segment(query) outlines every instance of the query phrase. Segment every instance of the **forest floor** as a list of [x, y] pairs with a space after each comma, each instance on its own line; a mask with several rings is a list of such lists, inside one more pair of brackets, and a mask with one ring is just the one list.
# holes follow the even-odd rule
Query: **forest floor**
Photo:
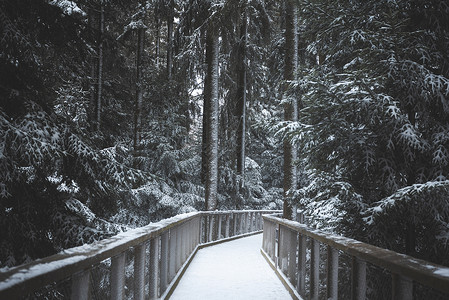
[[236, 240], [205, 248], [198, 251], [190, 265], [187, 269], [170, 299], [196, 299], [194, 300], [207, 299], [215, 300], [222, 299], [253, 299], [257, 300], [262, 299], [272, 300], [277, 299], [291, 299], [290, 295], [262, 255], [260, 251], [262, 243], [262, 233], [245, 238], [241, 238]]

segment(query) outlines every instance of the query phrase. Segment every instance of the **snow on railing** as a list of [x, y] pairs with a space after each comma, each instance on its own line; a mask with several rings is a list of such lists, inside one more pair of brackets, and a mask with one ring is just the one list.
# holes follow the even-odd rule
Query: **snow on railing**
[[[449, 299], [449, 268], [418, 259], [409, 256], [344, 237], [309, 228], [305, 225], [271, 215], [263, 215], [264, 223], [262, 253], [284, 283], [289, 286], [290, 292], [294, 298], [321, 299], [339, 299], [339, 275], [350, 273], [350, 284], [340, 281], [340, 287], [347, 289], [350, 295], [347, 294], [340, 298], [349, 299], [366, 299], [368, 286], [371, 293], [376, 289], [387, 290], [391, 288], [391, 299], [412, 299], [417, 296], [417, 290], [428, 299]], [[383, 276], [386, 272], [391, 274], [390, 282], [375, 283], [374, 272], [366, 272], [380, 267]], [[320, 264], [320, 247], [326, 248], [327, 256]], [[339, 257], [348, 258], [349, 263], [339, 263]], [[320, 295], [320, 286], [323, 290]], [[367, 277], [367, 273], [373, 277]], [[322, 270], [320, 275], [320, 265]]]
[[263, 227], [262, 214], [277, 212], [270, 210], [247, 210], [245, 211], [229, 211], [195, 212], [181, 215], [119, 234], [113, 237], [91, 244], [65, 250], [58, 254], [7, 270], [0, 273], [0, 299], [45, 298], [56, 298], [87, 299], [91, 298], [108, 299], [163, 299], [168, 298], [191, 260], [199, 248], [219, 242], [260, 231]]

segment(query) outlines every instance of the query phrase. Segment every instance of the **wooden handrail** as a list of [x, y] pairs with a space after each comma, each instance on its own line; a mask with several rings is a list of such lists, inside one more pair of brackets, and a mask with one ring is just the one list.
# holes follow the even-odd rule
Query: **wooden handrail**
[[[144, 252], [148, 242], [150, 251], [150, 268], [155, 275], [150, 275], [154, 277], [159, 276], [159, 281], [154, 278], [150, 278], [151, 300], [162, 296], [179, 270], [181, 266], [194, 251], [198, 245], [220, 239], [245, 233], [252, 229], [256, 231], [261, 230], [261, 215], [274, 212], [269, 210], [253, 210], [233, 211], [194, 212], [180, 215], [119, 234], [113, 237], [90, 244], [65, 250], [60, 253], [19, 266], [0, 273], [0, 299], [17, 299], [55, 282], [60, 282], [67, 278], [71, 278], [72, 284], [72, 299], [87, 297], [90, 270], [96, 265], [107, 259], [111, 258], [114, 272], [122, 272], [125, 252], [131, 248], [136, 249], [135, 270], [139, 273], [134, 293], [135, 297], [142, 294], [142, 271], [145, 261]], [[119, 286], [111, 288], [111, 297], [121, 299], [123, 291], [123, 274], [111, 274], [111, 281]], [[242, 223], [251, 216], [251, 227], [245, 222], [245, 231], [232, 230], [230, 223], [231, 218], [235, 228], [240, 228]], [[206, 234], [210, 232], [208, 240], [201, 240]], [[162, 252], [158, 256], [157, 252], [160, 248]], [[260, 226], [252, 226], [258, 222]], [[224, 227], [225, 233], [221, 232]], [[157, 269], [160, 264], [161, 270]]]
[[[366, 291], [366, 262], [390, 271], [393, 276], [393, 299], [403, 299], [404, 294], [411, 295], [412, 280], [423, 285], [440, 291], [449, 294], [449, 268], [365, 243], [352, 239], [310, 228], [300, 223], [269, 215], [264, 215], [264, 235], [263, 249], [273, 261], [282, 260], [296, 265], [298, 260], [304, 263], [306, 259], [288, 258], [283, 247], [289, 247], [283, 238], [276, 241], [277, 234], [267, 231], [281, 231], [288, 235], [287, 231], [293, 232], [295, 243], [289, 246], [295, 248], [294, 254], [300, 246], [299, 256], [304, 255], [305, 249], [305, 236], [313, 240], [312, 254], [312, 264], [316, 263], [319, 258], [313, 248], [319, 252], [315, 242], [319, 242], [328, 246], [328, 297], [333, 299], [336, 292], [335, 281], [338, 274], [338, 254], [337, 249], [353, 257], [353, 278], [361, 281], [352, 283], [357, 290], [352, 292], [354, 298], [364, 298]], [[305, 274], [295, 274], [294, 279], [300, 294], [304, 294], [304, 283], [299, 284], [300, 279], [296, 277]], [[313, 277], [317, 278], [317, 268], [311, 267], [311, 285], [315, 284]], [[275, 255], [275, 246], [277, 242], [278, 249], [278, 256]], [[312, 299], [317, 291], [310, 291]], [[303, 268], [299, 262], [298, 269]], [[354, 272], [359, 272], [357, 277]], [[281, 259], [279, 255], [284, 255]], [[283, 266], [281, 262], [281, 271]]]

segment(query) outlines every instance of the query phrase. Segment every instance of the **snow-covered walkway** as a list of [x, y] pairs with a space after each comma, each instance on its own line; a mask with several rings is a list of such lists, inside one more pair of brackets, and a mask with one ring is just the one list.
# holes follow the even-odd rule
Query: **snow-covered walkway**
[[207, 299], [208, 300], [222, 299], [231, 300], [239, 299], [250, 300], [256, 300], [265, 299], [269, 300], [278, 299], [292, 299], [288, 292], [265, 260], [260, 251], [262, 243], [262, 234], [258, 234], [246, 238], [242, 238], [232, 241], [209, 247], [199, 250], [179, 283], [170, 299], [195, 300]]

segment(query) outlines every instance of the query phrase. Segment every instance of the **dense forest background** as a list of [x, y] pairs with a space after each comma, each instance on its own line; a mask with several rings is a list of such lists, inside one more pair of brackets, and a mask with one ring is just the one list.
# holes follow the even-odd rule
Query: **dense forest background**
[[305, 212], [309, 225], [449, 266], [449, 4], [444, 0], [377, 0], [373, 1], [313, 0], [149, 0], [145, 1], [101, 0], [1, 0], [0, 8], [0, 267], [9, 267], [55, 253], [65, 248], [91, 242], [180, 213], [206, 209], [283, 208], [287, 215], [298, 208]]

